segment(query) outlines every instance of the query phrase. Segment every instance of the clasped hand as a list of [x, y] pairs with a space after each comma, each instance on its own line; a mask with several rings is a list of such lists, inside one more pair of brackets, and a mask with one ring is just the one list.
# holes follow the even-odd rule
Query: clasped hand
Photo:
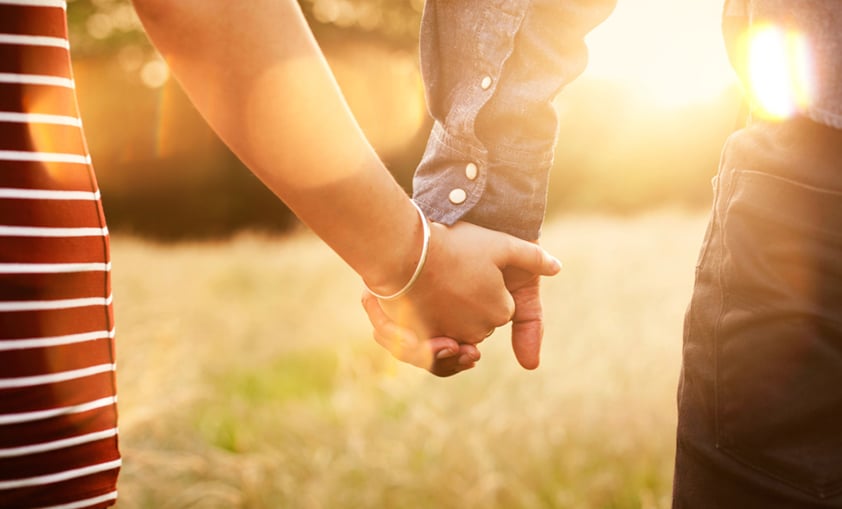
[[512, 322], [512, 345], [515, 356], [523, 367], [530, 369], [537, 367], [543, 330], [539, 286], [540, 276], [554, 276], [560, 269], [560, 263], [537, 244], [468, 223], [461, 222], [449, 227], [433, 222], [427, 263], [411, 291], [399, 299], [382, 302], [365, 290], [362, 303], [374, 328], [374, 339], [399, 360], [424, 368], [439, 376], [449, 376], [473, 367], [481, 356], [476, 346], [500, 326]]

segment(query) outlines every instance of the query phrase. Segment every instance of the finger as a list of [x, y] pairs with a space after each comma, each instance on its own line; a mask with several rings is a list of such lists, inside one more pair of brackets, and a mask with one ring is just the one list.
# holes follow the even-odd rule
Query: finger
[[433, 358], [437, 360], [447, 359], [458, 355], [460, 350], [459, 347], [459, 343], [453, 339], [446, 337], [437, 337], [427, 340], [426, 342]]
[[459, 344], [458, 359], [460, 364], [469, 365], [473, 365], [481, 359], [481, 354], [478, 348], [473, 344]]
[[511, 248], [508, 252], [502, 268], [509, 267], [516, 267], [534, 274], [549, 276], [557, 274], [560, 270], [562, 265], [560, 261], [551, 255], [545, 250], [536, 244], [519, 239], [513, 238]]
[[[491, 336], [488, 332], [480, 333], [478, 332], [461, 337], [458, 341], [459, 345], [464, 344], [477, 345], [483, 342]], [[503, 320], [495, 320], [494, 331], [498, 327], [508, 324], [511, 320], [510, 315], [507, 319]], [[505, 316], [501, 312], [500, 317]]]
[[431, 359], [432, 355], [423, 355], [416, 335], [409, 329], [401, 327], [389, 319], [374, 296], [365, 290], [362, 296], [362, 304], [374, 329], [374, 340], [398, 359], [426, 369], [432, 363]]
[[[370, 322], [375, 330], [379, 330], [384, 336], [392, 336], [403, 341], [413, 338], [417, 344], [418, 336], [411, 328], [403, 326], [394, 320], [384, 311], [379, 300], [372, 294], [364, 289], [361, 301], [362, 305], [368, 316]], [[441, 349], [447, 346], [454, 350], [458, 348], [458, 344], [455, 340], [451, 340], [449, 343], [441, 345]]]
[[520, 286], [512, 294], [516, 304], [516, 310], [513, 319], [511, 334], [512, 346], [515, 356], [520, 365], [526, 369], [536, 369], [540, 361], [540, 351], [544, 332], [542, 306], [540, 298], [540, 278], [536, 277], [527, 280], [515, 281], [523, 275], [510, 269], [506, 272], [507, 279]]
[[[453, 339], [445, 337], [438, 337], [423, 341], [419, 341], [416, 335], [409, 329], [401, 327], [390, 320], [380, 306], [376, 298], [367, 291], [362, 296], [362, 304], [368, 315], [370, 321], [375, 328], [374, 335], [374, 340], [399, 360], [426, 369], [439, 376], [449, 376], [465, 369], [469, 369], [480, 358], [478, 349], [472, 346], [462, 346]], [[462, 361], [467, 352], [468, 361]]]
[[451, 376], [464, 371], [474, 368], [481, 357], [479, 350], [474, 345], [466, 344], [460, 344], [456, 355], [440, 360], [436, 359], [429, 371], [435, 375], [442, 377]]
[[392, 322], [391, 321], [382, 309], [376, 297], [366, 290], [363, 290], [361, 301], [362, 305], [368, 316], [370, 322], [375, 330], [382, 329], [388, 324]]
[[444, 361], [437, 361], [429, 371], [433, 374], [440, 377], [447, 377], [452, 376], [475, 367], [475, 363], [464, 364], [459, 362], [456, 358], [451, 358]]
[[387, 350], [392, 356], [401, 361], [424, 369], [429, 370], [434, 363], [433, 356], [430, 350], [425, 345], [418, 341], [414, 334], [409, 330], [398, 327], [389, 327], [376, 329], [373, 334], [375, 341]]
[[432, 353], [433, 349], [427, 345], [434, 345], [442, 341], [453, 342], [451, 338], [435, 338], [407, 348], [392, 349], [395, 343], [393, 338], [387, 338], [375, 331], [375, 340], [391, 351], [394, 357], [403, 362], [422, 368], [439, 377], [448, 377], [469, 369], [473, 369], [480, 357], [479, 351], [472, 345], [460, 345], [455, 349], [455, 353], [449, 353], [445, 356], [436, 359]]
[[543, 324], [542, 320], [533, 320], [524, 322], [514, 322], [512, 326], [512, 345], [514, 354], [519, 364], [524, 368], [530, 370], [536, 369], [539, 365], [540, 361], [540, 352], [543, 335]]
[[[433, 374], [439, 376], [449, 376], [474, 367], [481, 356], [479, 351], [474, 345], [460, 344], [451, 338], [437, 337], [422, 342], [428, 346], [430, 353], [429, 357], [422, 352], [415, 353], [417, 361], [416, 366], [423, 367]], [[425, 366], [419, 365], [427, 359], [432, 359], [429, 364]]]

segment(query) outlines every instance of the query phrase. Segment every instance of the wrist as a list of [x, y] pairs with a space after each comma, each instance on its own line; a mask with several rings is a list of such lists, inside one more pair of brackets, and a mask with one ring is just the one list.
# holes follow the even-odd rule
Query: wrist
[[[431, 226], [423, 212], [417, 204], [411, 201], [412, 206], [415, 210], [414, 228], [406, 228], [412, 232], [412, 242], [407, 244], [410, 249], [397, 249], [389, 251], [398, 255], [378, 257], [378, 261], [385, 262], [376, 264], [374, 268], [380, 268], [373, 273], [363, 277], [364, 282], [369, 292], [379, 299], [384, 300], [391, 300], [396, 299], [409, 292], [423, 271], [428, 255], [431, 239]], [[391, 257], [392, 263], [388, 262]]]

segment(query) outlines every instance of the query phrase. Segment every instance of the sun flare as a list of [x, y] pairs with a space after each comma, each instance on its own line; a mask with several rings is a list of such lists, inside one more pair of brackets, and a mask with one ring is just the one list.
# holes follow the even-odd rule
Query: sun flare
[[809, 106], [812, 95], [809, 48], [803, 35], [773, 26], [757, 26], [748, 32], [746, 40], [746, 63], [747, 91], [755, 114], [763, 118], [782, 119], [790, 117]]

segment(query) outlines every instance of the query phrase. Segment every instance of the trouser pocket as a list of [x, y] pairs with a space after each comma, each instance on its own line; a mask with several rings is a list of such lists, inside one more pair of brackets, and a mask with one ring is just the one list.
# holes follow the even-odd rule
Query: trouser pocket
[[722, 211], [722, 256], [719, 274], [722, 299], [721, 313], [714, 328], [716, 432], [718, 447], [747, 465], [811, 494], [824, 497], [842, 491], [842, 191], [814, 187], [789, 179], [759, 172], [738, 170], [731, 172], [729, 198]]

